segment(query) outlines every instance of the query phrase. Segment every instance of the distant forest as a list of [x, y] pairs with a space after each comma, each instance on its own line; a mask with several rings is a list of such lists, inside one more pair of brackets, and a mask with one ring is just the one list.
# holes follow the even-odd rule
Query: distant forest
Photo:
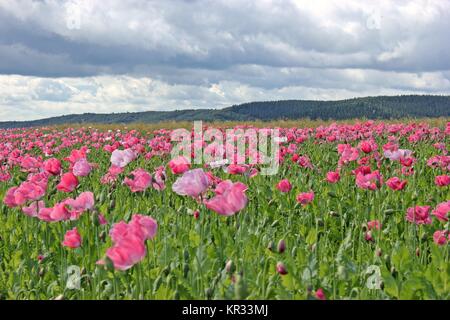
[[191, 121], [195, 120], [214, 121], [242, 121], [261, 120], [265, 121], [274, 120], [292, 120], [304, 118], [329, 120], [330, 119], [341, 120], [357, 118], [376, 119], [418, 118], [429, 117], [450, 117], [450, 96], [422, 95], [404, 95], [400, 96], [384, 96], [357, 98], [337, 101], [293, 100], [253, 102], [236, 105], [222, 109], [203, 109], [168, 111], [153, 111], [129, 113], [96, 114], [92, 113], [67, 115], [32, 121], [18, 121], [0, 122], [0, 128], [26, 127], [86, 123], [101, 123], [105, 124], [138, 122], [143, 123], [154, 123], [164, 121]]

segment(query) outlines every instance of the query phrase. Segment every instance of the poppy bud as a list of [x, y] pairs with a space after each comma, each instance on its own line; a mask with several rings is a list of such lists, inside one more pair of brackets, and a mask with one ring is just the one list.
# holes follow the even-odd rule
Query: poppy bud
[[106, 237], [106, 232], [104, 231], [102, 231], [99, 236], [100, 239], [103, 243], [105, 241]]
[[280, 253], [284, 253], [286, 249], [286, 244], [284, 239], [281, 239], [278, 243], [278, 252]]
[[378, 257], [381, 257], [382, 253], [382, 250], [379, 248], [377, 248], [375, 254], [376, 252], [376, 256]]
[[228, 260], [225, 266], [225, 269], [227, 273], [233, 273], [235, 270], [235, 266], [232, 260]]
[[288, 270], [287, 272], [286, 268], [282, 262], [278, 262], [276, 266], [276, 270], [280, 275], [284, 275], [288, 274]]
[[270, 241], [267, 247], [268, 250], [272, 252], [274, 251], [274, 245], [273, 241]]
[[194, 218], [197, 219], [199, 218], [200, 214], [201, 213], [197, 210], [195, 210], [193, 214]]

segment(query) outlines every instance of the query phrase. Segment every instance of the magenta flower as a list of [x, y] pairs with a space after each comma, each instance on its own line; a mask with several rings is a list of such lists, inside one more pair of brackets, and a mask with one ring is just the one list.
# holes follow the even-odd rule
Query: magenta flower
[[172, 190], [177, 194], [186, 196], [197, 197], [206, 191], [210, 184], [210, 181], [208, 176], [202, 169], [198, 168], [185, 172], [182, 176], [178, 178], [172, 186]]
[[449, 220], [448, 215], [450, 212], [450, 199], [449, 201], [443, 202], [437, 205], [436, 209], [432, 211], [432, 213], [436, 218], [442, 222], [446, 222]]
[[326, 178], [327, 182], [332, 183], [336, 183], [340, 180], [340, 176], [339, 172], [335, 171], [331, 171], [327, 173]]
[[435, 231], [433, 235], [433, 240], [437, 245], [441, 246], [446, 244], [450, 239], [450, 235], [448, 231], [449, 230], [437, 230], [439, 231]]
[[[114, 245], [106, 251], [106, 255], [112, 262], [116, 270], [126, 270], [130, 268], [135, 264], [141, 261], [146, 255], [145, 241], [148, 239], [152, 239], [156, 236], [157, 228], [157, 221], [150, 217], [136, 214], [128, 224], [123, 221], [115, 224], [110, 231], [110, 235]], [[99, 264], [105, 264], [105, 260], [101, 260], [96, 263]]]
[[78, 177], [83, 177], [88, 176], [91, 171], [92, 171], [92, 167], [90, 163], [88, 162], [86, 158], [82, 158], [75, 163], [72, 170], [73, 174]]
[[320, 289], [316, 290], [315, 295], [316, 298], [320, 300], [326, 300], [326, 297], [324, 292], [322, 288], [318, 288]]
[[386, 181], [386, 184], [390, 189], [398, 191], [403, 190], [407, 183], [407, 181], [402, 181], [397, 177], [392, 177]]
[[231, 180], [225, 180], [218, 184], [215, 190], [216, 195], [211, 199], [205, 201], [206, 207], [212, 210], [221, 215], [229, 216], [234, 214], [241, 210], [246, 206], [247, 202], [247, 197], [245, 193], [248, 187], [244, 184], [240, 182], [233, 183]]
[[280, 181], [276, 186], [277, 189], [282, 192], [285, 193], [289, 192], [292, 188], [292, 186], [289, 181], [288, 179], [284, 179]]
[[91, 192], [83, 192], [75, 199], [66, 199], [64, 203], [72, 208], [72, 210], [83, 212], [87, 210], [92, 210], [94, 207], [95, 202], [93, 193]]
[[64, 192], [72, 192], [78, 186], [79, 182], [77, 178], [72, 172], [68, 172], [61, 177], [61, 181], [60, 182], [57, 186], [57, 190]]
[[359, 188], [371, 190], [375, 190], [381, 185], [382, 181], [382, 179], [380, 174], [378, 170], [365, 174], [359, 172], [356, 176], [356, 184]]
[[313, 191], [309, 191], [311, 192], [306, 192], [298, 194], [296, 198], [297, 202], [304, 206], [310, 203], [314, 200], [315, 195]]
[[168, 165], [171, 170], [173, 174], [180, 174], [186, 172], [190, 167], [190, 163], [186, 158], [182, 156], [178, 156], [170, 161]]
[[146, 190], [147, 188], [151, 186], [152, 181], [152, 177], [148, 172], [141, 168], [139, 168], [131, 172], [133, 179], [128, 178], [128, 177], [124, 179], [124, 184], [125, 184], [130, 187], [131, 191], [134, 192], [142, 192]]
[[48, 173], [55, 176], [60, 174], [61, 170], [61, 161], [55, 158], [50, 158], [44, 162], [44, 170]]
[[62, 243], [62, 245], [70, 248], [77, 248], [81, 246], [82, 240], [81, 236], [78, 232], [77, 228], [75, 227], [71, 230], [67, 231], [65, 235], [64, 240]]
[[430, 208], [430, 206], [416, 206], [407, 209], [406, 219], [410, 222], [420, 225], [421, 224], [430, 224], [433, 222], [432, 221], [429, 214]]
[[392, 161], [398, 161], [402, 158], [407, 158], [411, 156], [412, 155], [412, 151], [411, 150], [403, 149], [398, 149], [393, 151], [389, 150], [385, 150], [384, 152], [384, 156]]
[[440, 187], [444, 187], [450, 184], [450, 175], [440, 175], [435, 177], [435, 184]]
[[27, 207], [22, 207], [22, 210], [25, 215], [32, 217], [37, 217], [41, 209], [45, 208], [45, 206], [44, 201], [37, 201], [39, 202], [34, 201]]

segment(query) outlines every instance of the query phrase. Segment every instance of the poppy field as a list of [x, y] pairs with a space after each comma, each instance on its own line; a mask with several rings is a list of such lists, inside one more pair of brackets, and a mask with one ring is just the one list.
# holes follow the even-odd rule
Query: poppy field
[[[0, 129], [0, 299], [374, 299], [450, 299], [449, 229], [450, 197], [450, 121], [436, 125], [421, 120], [395, 123], [367, 121], [276, 128], [279, 136], [268, 136], [271, 152], [260, 151], [254, 138], [272, 129], [247, 125], [223, 126], [215, 130], [220, 133], [231, 132], [235, 137], [225, 142], [203, 136], [208, 127], [203, 127], [197, 140], [181, 146], [173, 138], [174, 129], [108, 129], [91, 127]], [[192, 161], [197, 154], [210, 156], [208, 161]], [[238, 139], [243, 139], [244, 153], [238, 153]], [[269, 165], [276, 171], [264, 172]], [[247, 139], [248, 132], [258, 134]], [[197, 134], [187, 129], [189, 137]]]

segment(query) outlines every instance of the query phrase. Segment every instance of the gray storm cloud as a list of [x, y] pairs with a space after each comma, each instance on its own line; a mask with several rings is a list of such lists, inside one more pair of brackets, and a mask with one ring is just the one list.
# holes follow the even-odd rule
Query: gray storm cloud
[[0, 6], [0, 120], [31, 119], [70, 113], [183, 109], [188, 108], [215, 108], [253, 100], [292, 99], [336, 99], [368, 95], [414, 93], [450, 94], [450, 41], [450, 1], [381, 1], [373, 2], [351, 1], [159, 1], [117, 0], [39, 1], [1, 0]]

